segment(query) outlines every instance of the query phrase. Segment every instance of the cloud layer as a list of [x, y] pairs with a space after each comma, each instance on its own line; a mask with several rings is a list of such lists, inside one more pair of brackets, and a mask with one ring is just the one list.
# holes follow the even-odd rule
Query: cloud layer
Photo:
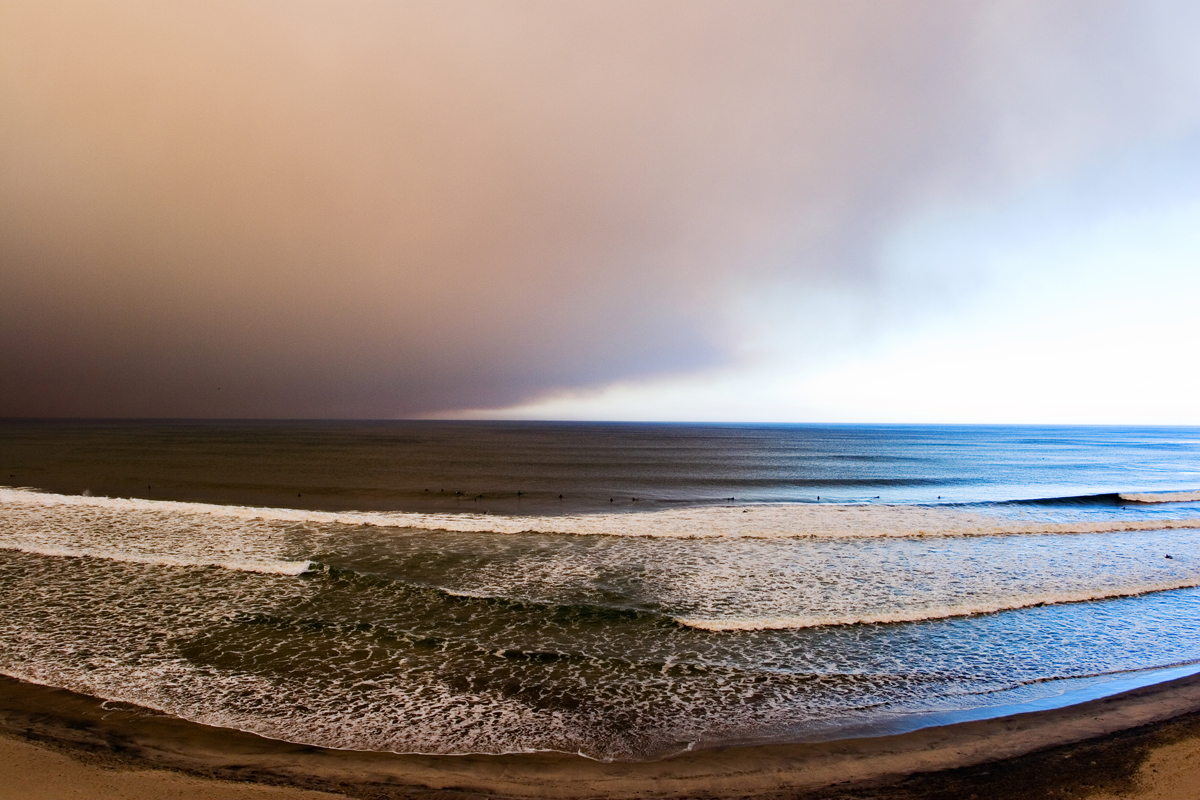
[[726, 366], [742, 357], [746, 300], [764, 292], [875, 291], [879, 250], [896, 227], [926, 210], [997, 197], [1148, 139], [1182, 135], [1198, 126], [1200, 70], [1190, 52], [1199, 20], [1181, 4], [1078, 2], [688, 2], [250, 2], [9, 2], [0, 11], [0, 306], [0, 415], [387, 417], [509, 406], [559, 392]]

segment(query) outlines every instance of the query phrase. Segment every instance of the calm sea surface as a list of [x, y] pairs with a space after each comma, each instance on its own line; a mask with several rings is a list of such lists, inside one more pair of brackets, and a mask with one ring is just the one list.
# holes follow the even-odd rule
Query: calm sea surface
[[321, 746], [423, 753], [579, 752], [599, 759], [652, 759], [691, 747], [811, 739], [903, 728], [931, 715], [977, 714], [1112, 688], [1200, 664], [1200, 428], [681, 425], [425, 422], [0, 422], [0, 673], [159, 709], [190, 719]]

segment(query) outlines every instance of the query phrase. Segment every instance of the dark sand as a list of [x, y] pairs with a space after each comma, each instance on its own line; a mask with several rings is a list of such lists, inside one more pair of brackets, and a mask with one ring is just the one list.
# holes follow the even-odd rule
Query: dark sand
[[778, 745], [699, 751], [653, 763], [601, 763], [563, 754], [504, 756], [406, 756], [333, 750], [289, 744], [245, 733], [201, 725], [132, 706], [102, 702], [91, 697], [0, 677], [0, 798], [255, 798], [330, 797], [316, 792], [363, 798], [475, 798], [788, 797], [899, 800], [967, 798], [1200, 798], [1200, 674], [1064, 708], [931, 728], [899, 735], [811, 744]]

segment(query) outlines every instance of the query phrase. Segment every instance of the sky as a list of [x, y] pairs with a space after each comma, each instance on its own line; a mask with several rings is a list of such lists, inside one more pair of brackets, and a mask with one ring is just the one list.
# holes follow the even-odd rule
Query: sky
[[951, 0], [458, 2], [256, 0], [187, 2], [8, 0], [0, 5], [0, 417], [473, 418], [732, 421], [1200, 424], [1200, 312], [1200, 5], [1152, 0]]

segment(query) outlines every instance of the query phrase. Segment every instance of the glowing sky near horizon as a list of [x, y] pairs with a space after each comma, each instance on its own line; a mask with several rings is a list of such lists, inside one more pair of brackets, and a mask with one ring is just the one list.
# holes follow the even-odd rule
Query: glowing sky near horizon
[[504, 2], [5, 2], [0, 16], [0, 416], [333, 417], [476, 417], [693, 420], [1128, 423], [1200, 424], [1200, 381], [1193, 366], [1200, 326], [1200, 8], [1185, 2]]

